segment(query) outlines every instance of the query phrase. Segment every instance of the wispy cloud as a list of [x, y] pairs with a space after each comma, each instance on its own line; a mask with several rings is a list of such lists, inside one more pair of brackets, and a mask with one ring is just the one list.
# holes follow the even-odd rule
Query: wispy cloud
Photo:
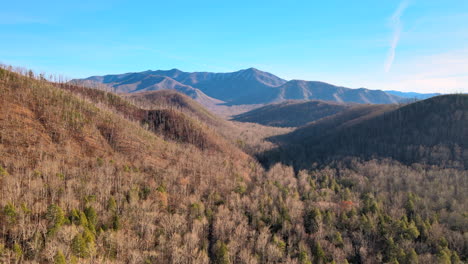
[[399, 41], [402, 29], [401, 17], [403, 14], [408, 5], [408, 1], [405, 0], [400, 3], [398, 7], [392, 15], [390, 19], [390, 26], [392, 27], [393, 31], [391, 40], [390, 44], [390, 48], [385, 63], [385, 67], [384, 65], [385, 72], [389, 72], [393, 64], [393, 62], [395, 58], [395, 51]]

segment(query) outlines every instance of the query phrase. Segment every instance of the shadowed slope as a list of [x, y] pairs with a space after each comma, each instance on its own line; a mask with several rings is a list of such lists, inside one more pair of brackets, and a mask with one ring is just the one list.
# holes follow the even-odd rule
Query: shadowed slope
[[295, 127], [302, 126], [308, 123], [337, 113], [348, 109], [351, 105], [320, 101], [287, 101], [282, 103], [272, 104], [262, 107], [253, 110], [233, 117], [233, 120], [243, 122], [249, 122], [258, 123], [263, 125], [283, 127]]
[[[344, 112], [310, 124], [287, 135], [271, 139], [282, 142], [283, 148], [282, 159], [293, 163], [300, 167], [309, 167], [313, 161], [326, 161], [335, 160], [345, 156], [355, 156], [367, 159], [374, 157], [390, 157], [405, 163], [417, 162], [447, 166], [468, 167], [468, 153], [465, 148], [468, 141], [468, 95], [448, 95], [435, 97], [401, 107], [395, 110], [390, 106], [370, 106], [362, 107], [351, 112]], [[271, 155], [279, 155], [272, 152], [265, 155], [266, 160]]]
[[183, 112], [195, 118], [211, 125], [218, 126], [223, 122], [220, 118], [207, 111], [204, 107], [184, 94], [171, 90], [162, 90], [160, 91], [155, 91], [129, 94], [123, 95], [125, 98], [146, 109], [175, 109]]

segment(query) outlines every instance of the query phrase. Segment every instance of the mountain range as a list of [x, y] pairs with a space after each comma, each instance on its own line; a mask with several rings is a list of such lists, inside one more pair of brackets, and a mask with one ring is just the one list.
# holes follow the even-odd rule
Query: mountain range
[[292, 80], [288, 81], [272, 74], [254, 68], [250, 68], [234, 72], [224, 73], [200, 72], [184, 72], [177, 69], [149, 71], [99, 76], [93, 76], [83, 79], [72, 80], [72, 82], [96, 87], [104, 85], [104, 87], [109, 88], [118, 93], [133, 93], [167, 89], [177, 90], [189, 96], [205, 106], [222, 104], [229, 105], [240, 105], [263, 104], [282, 102], [288, 100], [320, 100], [342, 102], [383, 104], [405, 102], [410, 98], [418, 97], [418, 94], [397, 94], [393, 92], [387, 92], [380, 90], [372, 90], [364, 88], [353, 89], [334, 85], [328, 83], [316, 81]]

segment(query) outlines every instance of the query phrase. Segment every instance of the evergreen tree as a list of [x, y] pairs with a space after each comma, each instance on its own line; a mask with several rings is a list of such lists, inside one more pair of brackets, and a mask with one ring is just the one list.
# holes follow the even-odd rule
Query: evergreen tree
[[59, 250], [54, 257], [54, 264], [66, 264], [66, 260], [65, 257], [61, 251]]
[[303, 264], [312, 264], [312, 262], [311, 262], [309, 257], [306, 251], [302, 250], [301, 252], [300, 250], [299, 256], [298, 258], [300, 263]]
[[319, 228], [322, 221], [322, 217], [321, 213], [319, 209], [315, 208], [307, 213], [305, 216], [304, 222], [305, 228], [307, 233], [313, 233], [317, 232]]
[[63, 211], [58, 205], [53, 204], [48, 207], [46, 217], [49, 222], [48, 233], [48, 235], [54, 235], [58, 230], [66, 221], [65, 215]]
[[406, 259], [407, 259], [406, 263], [411, 264], [416, 264], [420, 263], [418, 261], [418, 256], [415, 250], [413, 249], [411, 249], [406, 255]]
[[88, 254], [86, 242], [81, 233], [79, 233], [73, 238], [71, 247], [73, 254], [77, 256], [78, 257], [83, 258], [88, 256]]
[[214, 262], [217, 264], [229, 264], [229, 254], [228, 249], [225, 243], [220, 240], [218, 240], [215, 245], [214, 250]]
[[325, 263], [326, 261], [325, 257], [326, 259], [325, 253], [321, 246], [319, 242], [316, 242], [314, 246], [314, 250], [313, 250], [315, 261], [318, 264]]

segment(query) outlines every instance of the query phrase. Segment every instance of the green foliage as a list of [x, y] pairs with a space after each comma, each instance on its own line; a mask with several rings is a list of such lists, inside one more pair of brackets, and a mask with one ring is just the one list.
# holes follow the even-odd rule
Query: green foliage
[[54, 257], [54, 264], [67, 264], [66, 259], [62, 252], [59, 250]]
[[165, 184], [162, 184], [156, 188], [157, 191], [162, 193], [166, 193], [167, 191]]
[[460, 258], [456, 252], [452, 252], [451, 257], [451, 263], [454, 264], [460, 264], [462, 263], [460, 259]]
[[72, 209], [69, 216], [69, 219], [71, 223], [76, 225], [80, 225], [80, 212], [76, 209]]
[[0, 164], [0, 176], [4, 176], [8, 175], [8, 171], [7, 173], [6, 169], [4, 169]]
[[48, 235], [54, 235], [58, 230], [61, 226], [67, 222], [67, 220], [63, 211], [58, 205], [52, 204], [48, 206], [46, 217], [49, 223], [48, 228]]
[[81, 225], [83, 227], [88, 227], [89, 225], [89, 223], [85, 213], [81, 211], [79, 211], [79, 225]]
[[86, 205], [95, 201], [96, 200], [96, 196], [94, 195], [88, 195], [84, 197], [84, 200]]
[[62, 173], [57, 173], [56, 176], [61, 180], [65, 180], [65, 175]]
[[314, 208], [306, 213], [305, 216], [304, 223], [306, 232], [309, 233], [313, 233], [317, 232], [319, 228], [322, 221], [322, 216], [320, 210], [316, 208]]
[[364, 214], [369, 213], [377, 213], [379, 210], [379, 206], [373, 195], [367, 193], [363, 195], [363, 199], [364, 205], [362, 209], [362, 211]]
[[343, 201], [347, 201], [351, 200], [351, 193], [350, 189], [346, 187], [344, 190], [343, 192], [342, 190], [341, 198]]
[[408, 198], [408, 199], [405, 205], [405, 209], [407, 213], [408, 218], [412, 219], [414, 217], [415, 211], [415, 207], [414, 202], [412, 198]]
[[420, 235], [420, 233], [418, 229], [413, 221], [411, 221], [408, 225], [405, 231], [406, 237], [407, 238], [411, 240], [413, 240], [417, 239]]
[[6, 217], [6, 221], [10, 224], [12, 224], [16, 223], [18, 216], [18, 212], [17, 214], [16, 207], [10, 202], [6, 204], [3, 209], [3, 213]]
[[120, 217], [116, 214], [114, 215], [113, 215], [111, 220], [111, 222], [112, 220], [111, 225], [114, 230], [119, 230], [121, 228]]
[[204, 203], [194, 203], [190, 205], [190, 214], [192, 218], [202, 219], [200, 218], [202, 218], [204, 214], [205, 208], [203, 204]]
[[22, 212], [26, 215], [31, 214], [31, 212], [32, 212], [30, 208], [29, 209], [26, 203], [22, 203], [21, 206], [21, 208]]
[[437, 255], [437, 260], [439, 264], [451, 264], [450, 252], [449, 252], [446, 250], [440, 250]]
[[303, 251], [300, 251], [298, 258], [300, 264], [312, 264], [311, 260], [310, 260], [309, 256], [306, 251], [302, 250]]
[[343, 239], [341, 233], [337, 231], [337, 232], [334, 233], [332, 239], [333, 244], [338, 247], [343, 247], [344, 245]]
[[228, 264], [230, 263], [229, 258], [229, 254], [228, 249], [226, 244], [220, 240], [218, 240], [215, 245], [214, 248], [214, 263], [219, 264]]
[[139, 193], [139, 198], [143, 200], [146, 200], [149, 196], [151, 192], [151, 190], [148, 186], [144, 185], [146, 186], [141, 187]]
[[286, 248], [286, 243], [282, 239], [275, 235], [274, 237], [273, 235], [273, 243], [283, 252], [285, 252]]
[[237, 194], [242, 194], [246, 193], [247, 189], [245, 185], [246, 184], [239, 183], [234, 190], [234, 192], [239, 193]]
[[396, 261], [398, 254], [398, 248], [394, 241], [392, 237], [386, 239], [385, 243], [384, 260], [389, 261], [387, 262]]
[[91, 231], [85, 228], [83, 232], [78, 234], [73, 238], [71, 246], [71, 249], [74, 255], [81, 258], [86, 258], [91, 256], [94, 255], [96, 249], [95, 248], [95, 238]]
[[413, 249], [411, 249], [406, 255], [406, 263], [411, 264], [417, 264], [419, 263], [418, 256], [415, 250]]
[[15, 243], [13, 246], [13, 252], [15, 253], [15, 257], [18, 262], [19, 262], [20, 258], [21, 260], [23, 256], [23, 251], [21, 247], [18, 243]]
[[84, 212], [88, 221], [88, 228], [93, 231], [95, 230], [98, 219], [97, 214], [94, 208], [89, 206], [85, 208]]
[[319, 242], [316, 242], [313, 248], [313, 252], [314, 258], [316, 263], [325, 263], [326, 261], [326, 256], [324, 251], [321, 246]]
[[86, 241], [83, 238], [82, 234], [80, 233], [73, 238], [71, 246], [71, 251], [72, 249], [73, 254], [79, 257], [86, 257], [88, 256], [87, 247]]
[[111, 196], [108, 201], [107, 206], [107, 210], [111, 212], [116, 212], [117, 210], [117, 205], [116, 201], [113, 196]]
[[333, 216], [331, 211], [326, 211], [326, 212], [323, 218], [323, 223], [328, 226], [331, 226], [333, 223]]
[[128, 165], [124, 165], [123, 167], [123, 171], [128, 173], [129, 172], [133, 171], [131, 170], [131, 166]]
[[439, 240], [439, 246], [443, 248], [449, 247], [448, 246], [448, 242], [445, 237], [441, 237]]

